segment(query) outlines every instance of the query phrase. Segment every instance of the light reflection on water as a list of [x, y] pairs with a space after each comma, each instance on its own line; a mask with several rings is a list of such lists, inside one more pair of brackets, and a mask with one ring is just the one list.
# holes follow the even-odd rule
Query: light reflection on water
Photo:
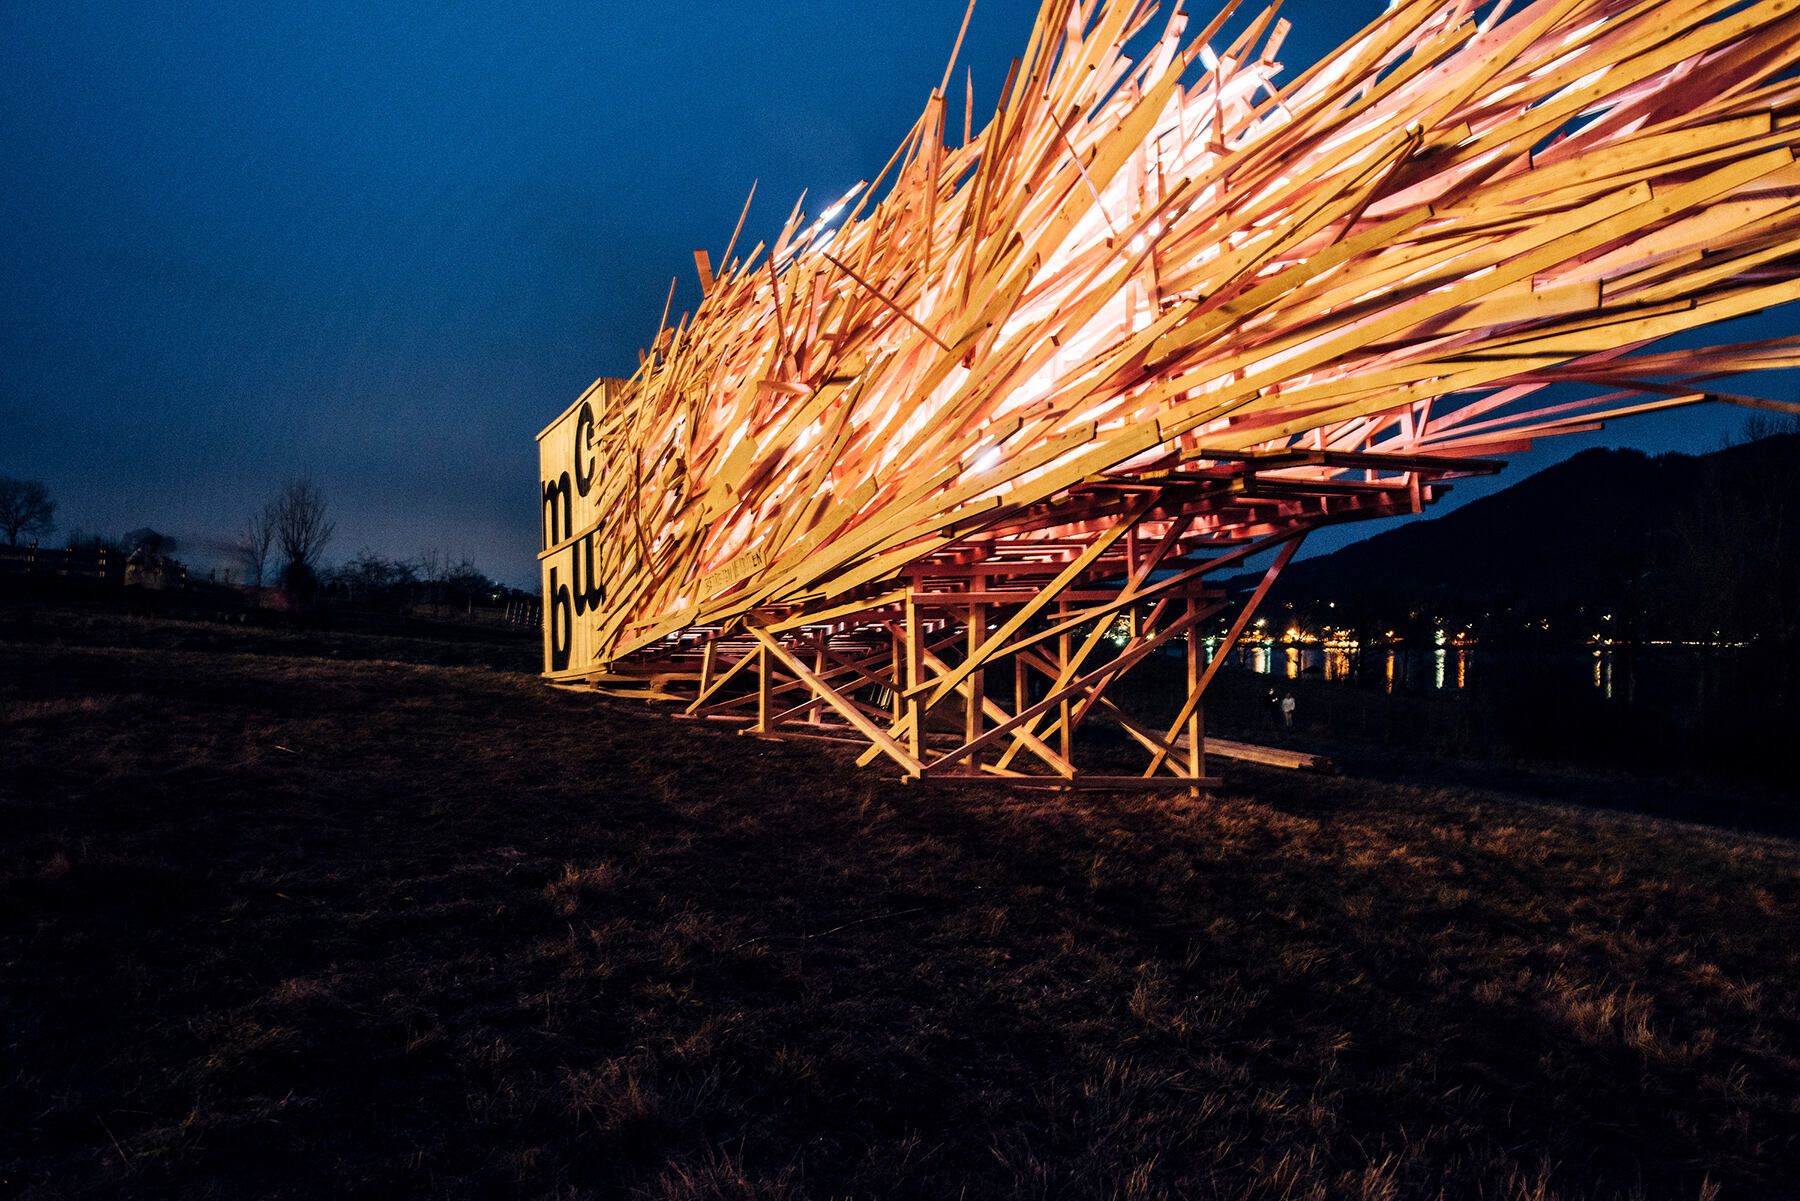
[[[1388, 693], [1457, 693], [1474, 687], [1485, 690], [1523, 686], [1570, 698], [1581, 695], [1621, 706], [1655, 703], [1691, 708], [1727, 703], [1730, 697], [1743, 695], [1757, 665], [1741, 648], [1660, 646], [1650, 648], [1602, 645], [1566, 650], [1537, 650], [1512, 647], [1299, 643], [1241, 642], [1231, 655], [1235, 666], [1275, 680], [1319, 680], [1360, 686]], [[1216, 635], [1203, 640], [1208, 663], [1216, 656], [1222, 641]]]
[[[1458, 691], [1469, 688], [1474, 647], [1435, 647], [1410, 650], [1404, 647], [1372, 647], [1366, 651], [1338, 645], [1281, 645], [1267, 642], [1240, 644], [1233, 655], [1238, 665], [1259, 674], [1294, 680], [1315, 676], [1331, 682], [1353, 682], [1357, 677], [1360, 659], [1389, 694], [1399, 689]], [[1602, 646], [1589, 652], [1591, 687], [1607, 700], [1615, 699], [1617, 651]], [[1204, 641], [1205, 656], [1209, 663], [1218, 650], [1220, 640], [1215, 636]]]
[[[1365, 670], [1375, 671], [1382, 687], [1389, 693], [1401, 688], [1453, 691], [1468, 688], [1473, 650], [1465, 647], [1441, 647], [1409, 651], [1404, 648], [1377, 647], [1364, 651], [1339, 645], [1284, 645], [1260, 642], [1240, 644], [1232, 656], [1238, 665], [1258, 674], [1294, 680], [1315, 676], [1333, 682], [1354, 682], [1361, 662]], [[1210, 636], [1203, 644], [1208, 663], [1217, 653], [1220, 639]]]

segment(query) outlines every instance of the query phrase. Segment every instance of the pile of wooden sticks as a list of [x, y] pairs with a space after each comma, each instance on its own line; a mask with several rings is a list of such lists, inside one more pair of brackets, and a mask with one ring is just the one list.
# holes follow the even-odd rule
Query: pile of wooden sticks
[[[952, 63], [882, 174], [811, 217], [798, 203], [772, 244], [696, 256], [706, 296], [695, 312], [663, 325], [631, 380], [601, 382], [552, 428], [593, 477], [571, 518], [546, 530], [546, 562], [587, 537], [586, 651], [569, 671], [595, 670], [693, 625], [719, 628], [842, 613], [923, 563], [1045, 560], [1067, 563], [1145, 486], [1205, 480], [1222, 465], [1286, 454], [1276, 478], [1299, 487], [1367, 476], [1366, 455], [1427, 455], [1435, 464], [1510, 451], [1617, 416], [1714, 399], [1781, 407], [1706, 386], [1742, 371], [1800, 366], [1800, 337], [1652, 354], [1654, 340], [1800, 297], [1800, 21], [1790, 0], [1541, 0], [1525, 5], [1407, 0], [1289, 83], [1275, 61], [1289, 26], [1271, 9], [1244, 20], [1231, 4], [1201, 28], [1144, 0], [1046, 0], [994, 113], [982, 121]], [[1147, 502], [1132, 531], [1155, 539], [1177, 518]], [[1189, 501], [1183, 517], [1198, 532], [1207, 502]]]

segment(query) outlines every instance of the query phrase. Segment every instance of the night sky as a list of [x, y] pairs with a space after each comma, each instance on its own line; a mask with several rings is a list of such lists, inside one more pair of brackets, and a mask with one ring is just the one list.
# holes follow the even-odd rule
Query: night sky
[[[189, 561], [206, 567], [247, 512], [286, 477], [309, 472], [324, 488], [340, 524], [328, 561], [366, 549], [398, 558], [436, 547], [509, 582], [536, 586], [535, 433], [598, 375], [630, 375], [676, 274], [678, 311], [698, 301], [691, 250], [721, 252], [753, 180], [761, 180], [744, 243], [773, 233], [802, 189], [830, 198], [879, 169], [941, 76], [964, 0], [881, 2], [374, 4], [320, 0], [298, 5], [10, 0], [0, 8], [0, 284], [0, 473], [45, 479], [60, 502], [58, 545], [71, 527], [113, 534], [145, 524], [177, 536]], [[1743, 412], [1709, 408], [1555, 442], [1517, 461], [1509, 479], [1594, 443], [1705, 451], [1743, 424]], [[981, 0], [963, 56], [987, 110], [1037, 8], [1028, 0]], [[1290, 74], [1381, 11], [1375, 0], [1297, 0], [1283, 11], [1298, 25], [1283, 54]], [[1793, 332], [1793, 317], [1776, 313], [1732, 336]], [[1792, 384], [1761, 380], [1764, 395], [1790, 396]]]

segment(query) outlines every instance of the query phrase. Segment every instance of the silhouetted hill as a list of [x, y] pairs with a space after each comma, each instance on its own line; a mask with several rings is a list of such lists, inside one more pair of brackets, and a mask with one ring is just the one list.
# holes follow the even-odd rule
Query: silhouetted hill
[[1501, 614], [1615, 613], [1621, 626], [1636, 623], [1652, 636], [1677, 636], [1691, 629], [1738, 629], [1743, 636], [1761, 636], [1792, 624], [1800, 599], [1796, 562], [1800, 548], [1800, 436], [1783, 434], [1697, 456], [1673, 453], [1653, 457], [1634, 450], [1589, 450], [1438, 518], [1415, 521], [1334, 552], [1290, 565], [1271, 600], [1303, 611], [1334, 601], [1341, 620], [1404, 620], [1413, 614], [1476, 622]]

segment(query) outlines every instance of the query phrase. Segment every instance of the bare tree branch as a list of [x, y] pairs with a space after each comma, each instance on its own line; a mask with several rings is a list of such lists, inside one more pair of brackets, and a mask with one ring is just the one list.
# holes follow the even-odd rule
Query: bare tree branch
[[247, 576], [252, 578], [255, 587], [259, 588], [263, 586], [269, 556], [275, 544], [278, 519], [276, 502], [272, 501], [261, 506], [248, 517], [238, 537], [237, 552]]
[[272, 503], [275, 515], [275, 535], [287, 577], [316, 574], [319, 558], [335, 531], [335, 522], [327, 518], [327, 504], [321, 491], [310, 479], [300, 478], [288, 482]]
[[41, 480], [22, 480], [0, 475], [0, 531], [4, 531], [9, 544], [16, 545], [21, 535], [41, 535], [54, 530], [53, 517], [57, 503], [50, 498], [47, 488]]

